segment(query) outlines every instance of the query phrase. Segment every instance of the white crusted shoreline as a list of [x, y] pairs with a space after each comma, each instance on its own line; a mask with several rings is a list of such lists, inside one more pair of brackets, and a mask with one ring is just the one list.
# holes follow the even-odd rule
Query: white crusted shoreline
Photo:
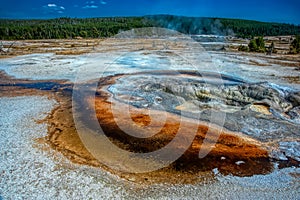
[[24, 96], [22, 97], [5, 98], [0, 98], [0, 147], [0, 174], [0, 196], [4, 199], [86, 199], [112, 198], [117, 197], [123, 192], [120, 188], [116, 188], [113, 183], [113, 177], [104, 176], [105, 172], [97, 171], [97, 176], [92, 176], [89, 167], [83, 167], [72, 164], [61, 155], [51, 150], [45, 151], [40, 148], [35, 148], [39, 146], [41, 147], [45, 144], [36, 144], [35, 139], [46, 136], [47, 132], [47, 124], [38, 124], [34, 121], [45, 118], [47, 113], [54, 107], [55, 101], [43, 96], [32, 96], [28, 97]]

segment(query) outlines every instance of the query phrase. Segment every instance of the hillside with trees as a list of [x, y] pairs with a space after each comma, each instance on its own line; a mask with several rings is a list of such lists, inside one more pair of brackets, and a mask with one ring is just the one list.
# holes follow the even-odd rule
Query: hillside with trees
[[200, 34], [229, 35], [233, 35], [244, 38], [253, 38], [256, 36], [267, 36], [290, 35], [300, 35], [300, 26], [298, 25], [277, 23], [272, 23], [235, 19], [185, 17], [169, 15], [153, 15], [155, 16], [135, 17], [123, 17], [93, 18], [82, 19], [74, 18], [63, 18], [43, 20], [22, 20], [0, 19], [0, 40], [7, 40], [34, 39], [66, 39], [79, 37], [86, 38], [101, 38], [110, 37], [122, 31], [135, 28], [150, 27], [159, 27], [172, 29], [185, 34], [189, 34], [193, 35]]

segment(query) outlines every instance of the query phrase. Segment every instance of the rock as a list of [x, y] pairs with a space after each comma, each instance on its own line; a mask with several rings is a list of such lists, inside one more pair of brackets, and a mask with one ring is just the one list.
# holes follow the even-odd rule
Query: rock
[[294, 107], [299, 106], [300, 106], [300, 92], [296, 92], [298, 93], [293, 93], [288, 96], [287, 99], [291, 102]]
[[300, 161], [300, 142], [296, 141], [288, 141], [286, 142], [280, 142], [279, 144], [279, 148], [286, 156], [298, 161]]
[[[148, 109], [164, 110], [171, 113], [178, 114], [203, 121], [209, 121], [232, 131], [239, 131], [265, 142], [271, 138], [296, 137], [299, 133], [299, 110], [295, 106], [297, 103], [298, 94], [289, 90], [282, 91], [271, 84], [265, 83], [248, 83], [234, 77], [225, 76], [226, 85], [217, 79], [221, 76], [209, 74], [203, 74], [199, 75], [189, 71], [185, 72], [182, 71], [178, 76], [167, 72], [158, 72], [154, 74], [140, 74], [123, 77], [121, 82], [116, 81], [116, 84], [111, 85], [109, 90], [115, 94], [114, 98], [124, 101], [123, 96], [124, 94], [140, 97], [128, 103], [136, 107], [141, 108], [148, 104]], [[226, 120], [222, 121], [217, 121], [212, 116], [218, 116], [219, 112], [226, 113]], [[161, 97], [161, 101], [155, 97]], [[142, 101], [138, 100], [140, 98], [144, 99]]]
[[133, 177], [129, 177], [128, 180], [128, 181], [135, 182], [136, 180], [137, 179]]
[[288, 112], [288, 115], [292, 118], [290, 119], [296, 122], [296, 123], [300, 123], [300, 106], [299, 106], [297, 107], [296, 107], [292, 109]]
[[243, 161], [238, 161], [234, 163], [237, 165], [245, 164], [245, 162]]
[[270, 109], [269, 107], [265, 105], [254, 104], [250, 106], [250, 109], [255, 112], [261, 113], [265, 115], [272, 115], [272, 114], [269, 109]]
[[219, 168], [214, 168], [212, 171], [214, 174], [215, 175], [219, 174], [220, 173], [218, 169]]
[[269, 153], [270, 158], [276, 159], [277, 160], [286, 161], [289, 159], [283, 154], [284, 153], [278, 150], [274, 150], [270, 152], [270, 155]]
[[175, 109], [183, 111], [194, 112], [200, 112], [201, 110], [199, 107], [192, 102], [190, 101], [188, 101], [176, 107]]

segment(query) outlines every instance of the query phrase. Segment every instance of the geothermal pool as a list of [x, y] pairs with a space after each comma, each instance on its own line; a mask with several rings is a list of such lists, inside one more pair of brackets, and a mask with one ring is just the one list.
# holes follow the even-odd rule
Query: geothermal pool
[[[234, 199], [263, 198], [292, 199], [299, 198], [300, 127], [299, 118], [299, 84], [286, 81], [280, 77], [292, 74], [300, 76], [300, 72], [292, 68], [268, 63], [262, 58], [255, 58], [259, 62], [264, 62], [264, 67], [251, 64], [254, 57], [232, 53], [225, 54], [213, 52], [198, 55], [177, 51], [173, 55], [171, 50], [152, 51], [142, 50], [125, 53], [121, 50], [115, 53], [107, 52], [75, 56], [60, 56], [52, 54], [38, 54], [15, 57], [1, 60], [0, 67], [11, 77], [1, 82], [0, 115], [1, 158], [0, 167], [0, 198], [8, 199], [23, 198], [90, 198], [171, 199], [194, 198], [227, 198]], [[153, 116], [162, 116], [166, 113], [169, 121], [175, 124], [179, 118], [184, 121], [183, 125], [190, 128], [191, 122], [200, 121], [203, 126], [208, 124], [214, 114], [222, 112], [225, 117], [224, 121], [214, 121], [213, 125], [224, 127], [223, 140], [217, 144], [220, 148], [215, 150], [211, 156], [214, 160], [214, 164], [202, 163], [201, 170], [195, 171], [195, 167], [201, 165], [201, 160], [195, 160], [193, 156], [197, 155], [192, 148], [178, 164], [178, 171], [166, 171], [138, 176], [120, 173], [102, 166], [94, 167], [83, 159], [82, 164], [77, 164], [63, 151], [80, 149], [61, 136], [53, 142], [63, 142], [58, 144], [58, 151], [46, 142], [41, 142], [40, 138], [47, 138], [48, 131], [47, 126], [58, 126], [62, 132], [65, 124], [70, 122], [65, 116], [73, 117], [70, 103], [72, 86], [89, 88], [94, 82], [96, 85], [92, 101], [86, 101], [86, 107], [101, 111], [105, 102], [123, 106], [127, 105], [138, 116], [140, 111], [146, 118], [133, 118], [138, 127], [149, 127], [165, 122], [158, 117], [154, 120], [147, 120]], [[46, 121], [37, 124], [62, 102], [66, 105], [60, 110], [71, 112], [62, 116], [62, 120], [49, 125]], [[251, 156], [243, 153], [243, 157], [228, 157], [237, 144], [242, 149], [247, 147]], [[250, 162], [256, 152], [263, 156], [262, 160]], [[109, 120], [103, 115], [96, 115], [97, 122], [105, 124], [103, 120]], [[118, 144], [124, 136], [120, 135], [110, 135]], [[101, 155], [103, 159], [110, 159], [109, 149]], [[190, 159], [194, 162], [187, 169], [182, 164]], [[19, 94], [9, 93], [8, 86], [13, 90], [20, 90]], [[132, 152], [141, 151], [140, 146], [133, 146]], [[144, 146], [143, 153], [154, 149]], [[159, 135], [150, 142], [156, 142], [161, 140]], [[228, 141], [226, 136], [231, 136], [232, 141]], [[224, 149], [226, 156], [220, 155]], [[173, 180], [168, 182], [168, 175]], [[67, 135], [69, 139], [76, 136]], [[126, 149], [127, 145], [119, 144]], [[85, 127], [91, 125], [84, 122]], [[63, 97], [69, 100], [63, 102]]]

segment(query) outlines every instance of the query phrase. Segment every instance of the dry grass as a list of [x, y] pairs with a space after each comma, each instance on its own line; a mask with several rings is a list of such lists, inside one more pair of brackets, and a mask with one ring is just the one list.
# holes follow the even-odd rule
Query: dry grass
[[282, 77], [282, 78], [287, 80], [288, 82], [296, 84], [300, 84], [300, 77], [298, 76], [284, 76], [286, 77]]
[[[0, 55], [0, 58], [4, 58], [22, 55], [38, 53], [53, 53], [61, 55], [78, 55], [88, 53], [94, 51], [97, 46], [104, 40], [102, 39], [81, 39], [79, 40], [26, 40], [16, 41], [8, 53]], [[9, 41], [4, 41], [4, 48], [7, 48], [13, 42]]]

